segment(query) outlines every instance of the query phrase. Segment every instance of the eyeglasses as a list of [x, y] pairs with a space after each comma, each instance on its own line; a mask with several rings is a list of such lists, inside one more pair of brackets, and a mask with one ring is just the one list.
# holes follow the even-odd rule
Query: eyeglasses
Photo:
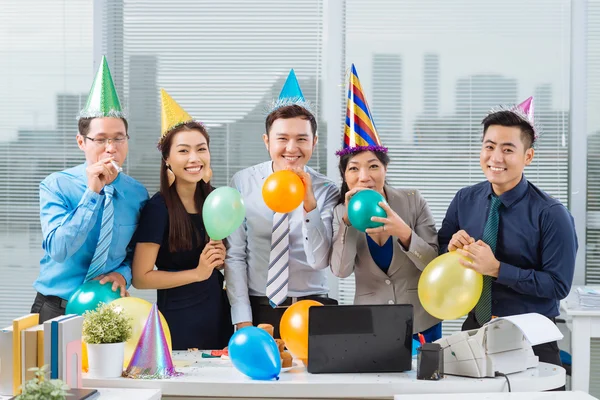
[[126, 135], [121, 137], [115, 138], [91, 138], [87, 136], [84, 136], [84, 138], [91, 141], [95, 144], [99, 146], [105, 146], [109, 145], [113, 143], [117, 146], [125, 144], [128, 140], [130, 135]]

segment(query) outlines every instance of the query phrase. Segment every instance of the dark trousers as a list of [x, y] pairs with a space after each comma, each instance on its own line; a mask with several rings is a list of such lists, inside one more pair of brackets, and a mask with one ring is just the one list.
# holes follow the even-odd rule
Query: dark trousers
[[37, 293], [36, 297], [33, 304], [31, 308], [31, 313], [35, 313], [39, 314], [39, 323], [41, 324], [46, 321], [65, 314], [67, 300], [54, 296], [45, 296], [39, 293]]
[[326, 305], [337, 305], [338, 301], [323, 295], [310, 295], [299, 298], [289, 298], [277, 308], [273, 308], [269, 305], [269, 301], [267, 297], [255, 296], [250, 296], [250, 301], [252, 312], [252, 316], [253, 324], [256, 326], [260, 324], [271, 324], [274, 328], [274, 338], [280, 338], [279, 329], [280, 321], [282, 316], [285, 311], [291, 304], [301, 300], [314, 300]]
[[[560, 352], [557, 341], [545, 343], [538, 345], [532, 347], [534, 354], [538, 356], [540, 362], [547, 363], [563, 367], [560, 357]], [[475, 314], [471, 311], [462, 326], [462, 331], [475, 329], [479, 329], [481, 326], [476, 319]], [[564, 391], [565, 387], [564, 386], [553, 390], [556, 391]], [[549, 318], [554, 322], [555, 322], [555, 318]]]

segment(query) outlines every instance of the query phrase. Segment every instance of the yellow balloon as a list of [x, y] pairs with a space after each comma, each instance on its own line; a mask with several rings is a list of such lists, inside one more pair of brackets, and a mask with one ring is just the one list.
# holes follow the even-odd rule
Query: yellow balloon
[[[130, 297], [122, 297], [111, 302], [111, 303], [121, 307], [128, 317], [129, 316], [132, 320], [132, 337], [125, 343], [124, 362], [124, 369], [127, 368], [147, 320], [152, 307], [152, 304], [140, 298]], [[172, 345], [170, 331], [167, 323], [162, 314], [159, 312], [160, 317], [164, 332], [170, 352], [172, 352]]]
[[454, 251], [442, 255], [432, 260], [422, 272], [418, 285], [418, 293], [421, 303], [427, 312], [438, 319], [447, 320], [456, 319], [465, 315], [473, 309], [481, 296], [483, 284], [483, 276], [479, 273], [458, 263], [460, 258], [467, 259]]
[[88, 373], [88, 367], [89, 367], [88, 363], [87, 346], [86, 342], [82, 340], [82, 372]]

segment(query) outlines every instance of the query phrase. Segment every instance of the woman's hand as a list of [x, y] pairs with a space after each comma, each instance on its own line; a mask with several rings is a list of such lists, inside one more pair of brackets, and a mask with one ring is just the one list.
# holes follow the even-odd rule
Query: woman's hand
[[203, 281], [207, 279], [211, 276], [214, 269], [222, 265], [224, 262], [226, 254], [226, 250], [222, 241], [214, 241], [212, 240], [206, 244], [200, 256], [199, 263], [196, 269], [198, 276], [198, 281]]
[[364, 189], [366, 188], [356, 187], [352, 189], [347, 191], [345, 195], [345, 199], [344, 203], [345, 207], [345, 212], [343, 218], [344, 223], [348, 226], [351, 226], [351, 224], [348, 217], [348, 205], [351, 198], [357, 193], [362, 190], [366, 190]]

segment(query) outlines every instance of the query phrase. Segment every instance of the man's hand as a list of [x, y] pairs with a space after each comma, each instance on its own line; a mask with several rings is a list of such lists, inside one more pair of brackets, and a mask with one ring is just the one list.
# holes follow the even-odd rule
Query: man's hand
[[464, 266], [472, 269], [484, 275], [495, 277], [498, 277], [500, 266], [500, 262], [495, 257], [489, 245], [480, 240], [475, 243], [465, 246], [461, 249], [457, 249], [458, 253], [470, 259], [470, 261], [468, 260], [460, 259], [459, 262]]
[[467, 232], [463, 230], [460, 230], [454, 234], [451, 239], [448, 245], [448, 251], [453, 251], [457, 249], [461, 249], [465, 246], [471, 244], [475, 242], [474, 238], [470, 237]]
[[88, 185], [89, 189], [99, 194], [104, 187], [104, 186], [113, 182], [118, 177], [118, 172], [114, 165], [112, 164], [113, 158], [106, 158], [87, 166], [86, 173], [88, 180]]
[[120, 273], [116, 272], [112, 272], [105, 275], [101, 275], [93, 279], [95, 280], [99, 280], [102, 285], [107, 283], [112, 282], [112, 291], [116, 291], [120, 287], [120, 293], [121, 297], [129, 297], [129, 293], [126, 289], [127, 284], [125, 279]]
[[317, 206], [317, 202], [314, 193], [312, 185], [312, 180], [309, 174], [300, 168], [290, 168], [290, 170], [298, 175], [302, 181], [305, 189], [305, 193], [303, 201], [304, 209], [306, 213], [313, 211]]

